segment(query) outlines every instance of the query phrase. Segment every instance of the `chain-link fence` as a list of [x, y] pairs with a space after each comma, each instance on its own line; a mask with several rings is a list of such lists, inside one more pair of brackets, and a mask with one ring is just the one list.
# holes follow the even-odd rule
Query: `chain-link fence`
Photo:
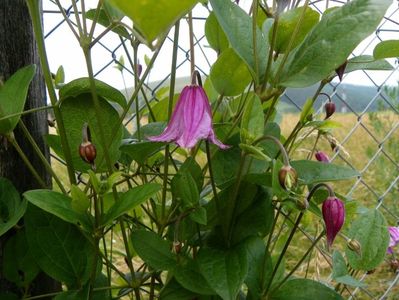
[[[325, 145], [335, 143], [336, 147], [331, 158], [335, 163], [347, 165], [359, 171], [360, 177], [338, 188], [347, 196], [357, 200], [366, 207], [379, 209], [384, 213], [390, 226], [399, 225], [399, 209], [397, 200], [399, 196], [399, 119], [399, 67], [398, 60], [393, 59], [388, 61], [395, 67], [392, 71], [358, 71], [344, 75], [342, 82], [332, 81], [323, 91], [330, 95], [341, 113], [336, 115], [343, 127], [337, 136], [331, 136]], [[75, 27], [76, 17], [73, 8], [69, 1], [61, 1], [63, 15], [55, 2], [51, 0], [44, 0], [44, 21], [46, 42], [51, 67], [53, 72], [62, 64], [65, 70], [67, 81], [86, 75], [85, 63], [77, 41], [69, 29], [64, 17], [69, 18], [70, 23]], [[121, 63], [120, 57], [127, 59], [133, 51], [131, 45], [124, 39], [109, 31], [93, 48], [93, 61], [95, 76], [121, 90], [128, 96], [134, 83], [134, 72], [128, 64], [123, 64], [123, 73], [114, 67]], [[350, 299], [399, 299], [399, 288], [395, 287], [399, 280], [399, 273], [390, 269], [390, 262], [386, 261], [374, 274], [357, 274], [361, 281], [367, 283], [367, 287], [350, 289], [349, 293]], [[165, 93], [161, 88], [168, 85], [170, 71], [173, 36], [169, 34], [145, 84], [148, 101], [158, 101]], [[215, 52], [208, 46], [204, 33], [204, 23], [209, 12], [205, 7], [198, 5], [193, 13], [193, 19], [195, 51], [195, 67], [204, 75], [208, 75], [211, 64], [216, 58]], [[395, 1], [374, 34], [366, 40], [354, 51], [353, 56], [364, 55], [371, 55], [376, 44], [382, 40], [399, 39], [399, 3]], [[187, 21], [181, 21], [177, 67], [178, 86], [187, 84], [190, 71], [189, 30]], [[305, 90], [304, 100], [299, 98], [297, 90], [288, 90], [282, 99], [284, 106], [283, 127], [290, 128], [290, 120], [301, 109], [301, 105], [307, 97], [311, 96], [312, 88]], [[329, 7], [341, 5], [349, 1], [318, 0], [310, 2], [311, 7], [321, 13]], [[138, 58], [141, 64], [146, 68], [145, 62], [152, 52], [143, 46], [139, 48]], [[101, 35], [105, 28], [97, 25], [95, 37]], [[241, 1], [240, 5], [248, 9], [253, 1]], [[320, 112], [326, 99], [321, 99], [318, 103]], [[87, 1], [86, 6], [96, 5], [95, 1]]]

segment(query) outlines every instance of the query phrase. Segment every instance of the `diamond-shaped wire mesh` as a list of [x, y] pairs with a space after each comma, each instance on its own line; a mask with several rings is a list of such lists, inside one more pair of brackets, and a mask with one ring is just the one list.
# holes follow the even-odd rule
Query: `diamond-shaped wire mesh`
[[[358, 71], [344, 75], [342, 82], [334, 81], [322, 90], [329, 94], [347, 120], [343, 129], [344, 134], [337, 138], [338, 147], [332, 158], [335, 163], [349, 166], [359, 171], [360, 177], [339, 188], [345, 191], [347, 197], [357, 199], [366, 207], [379, 209], [383, 212], [391, 226], [399, 224], [399, 210], [397, 206], [399, 194], [399, 115], [398, 60], [390, 59], [390, 63], [394, 66], [394, 70], [381, 72], [373, 71]], [[63, 65], [66, 73], [66, 82], [76, 78], [86, 76], [85, 62], [77, 41], [69, 29], [55, 1], [51, 0], [44, 0], [44, 24], [47, 49], [51, 68], [54, 73], [59, 65]], [[126, 63], [124, 67], [123, 77], [116, 67], [121, 56], [128, 58], [133, 52], [131, 45], [124, 39], [110, 32], [93, 47], [93, 64], [96, 77], [120, 89], [129, 97], [134, 83], [134, 71]], [[362, 281], [367, 283], [367, 287], [350, 289], [349, 299], [399, 299], [399, 273], [391, 272], [388, 261], [375, 272], [379, 275], [358, 274]], [[167, 86], [169, 81], [173, 38], [173, 31], [165, 41], [163, 47], [144, 87], [149, 101], [159, 101], [163, 96], [162, 87]], [[195, 67], [204, 75], [208, 75], [211, 64], [216, 60], [216, 54], [208, 47], [204, 32], [204, 23], [209, 11], [198, 4], [193, 13], [193, 19], [195, 50]], [[372, 51], [378, 42], [391, 39], [399, 39], [399, 3], [395, 1], [374, 34], [364, 41], [354, 52], [351, 57], [366, 54], [372, 55]], [[177, 66], [177, 77], [186, 79], [177, 82], [177, 91], [187, 82], [190, 70], [189, 34], [187, 21], [181, 20]], [[339, 6], [350, 1], [319, 0], [310, 2], [311, 7], [321, 13], [326, 9], [333, 6]], [[290, 105], [292, 111], [299, 111], [303, 102], [299, 101], [295, 90], [288, 90], [281, 100]], [[76, 19], [70, 1], [61, 1], [63, 12], [74, 27]], [[151, 56], [150, 50], [140, 46], [139, 51], [139, 61], [145, 67], [146, 56]], [[358, 89], [367, 86], [367, 92], [362, 94], [361, 99], [354, 99], [353, 89]], [[104, 27], [97, 26], [95, 33], [96, 38], [104, 31]], [[241, 1], [242, 6], [249, 8], [252, 1]], [[327, 99], [320, 99], [318, 113]], [[129, 124], [134, 118], [134, 109], [131, 116], [125, 123]], [[354, 153], [347, 153], [346, 149], [359, 149]], [[377, 113], [378, 108], [384, 111]], [[87, 7], [91, 1], [86, 1]], [[308, 96], [312, 95], [310, 88]]]

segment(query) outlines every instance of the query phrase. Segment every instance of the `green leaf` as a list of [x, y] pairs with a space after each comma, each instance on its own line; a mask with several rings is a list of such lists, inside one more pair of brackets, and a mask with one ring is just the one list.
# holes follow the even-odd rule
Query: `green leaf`
[[23, 196], [31, 203], [45, 211], [56, 216], [61, 219], [67, 222], [75, 224], [81, 223], [79, 224], [85, 223], [84, 219], [84, 215], [78, 212], [72, 208], [72, 199], [66, 195], [50, 190], [31, 190], [24, 193]]
[[177, 282], [175, 278], [172, 278], [163, 288], [161, 291], [160, 295], [160, 299], [165, 300], [182, 300], [193, 299], [199, 295], [195, 293], [188, 290], [184, 288]]
[[332, 277], [336, 282], [356, 287], [363, 287], [367, 285], [357, 280], [350, 275], [349, 274], [344, 257], [342, 255], [339, 251], [334, 251], [333, 256], [333, 272]]
[[[102, 4], [106, 6], [110, 9], [100, 9], [100, 11], [97, 20], [98, 24], [100, 24], [106, 28], [110, 26], [111, 25], [111, 21], [107, 14], [107, 11], [110, 12], [111, 18], [115, 19], [115, 21], [120, 21], [118, 20], [122, 19], [123, 15], [121, 17], [117, 12], [116, 16], [113, 12], [117, 11], [107, 2], [105, 2]], [[130, 39], [130, 35], [126, 28], [123, 25], [113, 26], [112, 31], [114, 32], [120, 36], [125, 38]], [[91, 19], [89, 20], [94, 20], [96, 13], [97, 9], [92, 9], [86, 12], [86, 18]]]
[[359, 270], [371, 270], [377, 267], [384, 259], [389, 243], [390, 236], [385, 218], [379, 210], [374, 209], [362, 215], [353, 222], [348, 234], [349, 238], [357, 240], [361, 246], [361, 256], [348, 248], [346, 250], [346, 254], [348, 261], [352, 268]]
[[319, 282], [307, 279], [293, 279], [288, 281], [284, 284], [272, 295], [271, 300], [307, 300], [312, 299], [335, 300], [343, 300], [342, 296], [340, 295], [332, 289], [323, 284]]
[[271, 230], [274, 218], [274, 208], [271, 202], [271, 197], [264, 189], [260, 188], [254, 197], [253, 197], [251, 205], [238, 215], [234, 219], [234, 225], [232, 237], [232, 244], [236, 244], [242, 241], [251, 236], [256, 236], [265, 237]]
[[255, 81], [261, 80], [266, 69], [267, 57], [268, 49], [269, 47], [266, 39], [263, 35], [261, 30], [256, 26], [256, 53], [259, 54], [257, 66], [254, 58], [253, 37], [252, 18], [243, 10], [237, 5], [229, 0], [210, 0], [213, 10], [231, 45], [231, 46], [247, 65]]
[[280, 78], [280, 84], [287, 87], [304, 87], [309, 86], [325, 78], [345, 61], [350, 54], [357, 46], [362, 41], [374, 31], [392, 2], [391, 0], [353, 0], [341, 7], [336, 9], [325, 15], [306, 37], [304, 41], [289, 56], [286, 64]]
[[208, 17], [205, 23], [205, 35], [210, 46], [219, 54], [225, 49], [229, 47], [229, 42], [225, 34], [219, 24], [214, 12], [211, 12]]
[[102, 224], [105, 225], [112, 223], [112, 222], [123, 214], [133, 209], [147, 200], [152, 196], [159, 191], [161, 187], [159, 184], [152, 183], [148, 183], [133, 188], [126, 192], [122, 194], [120, 198], [107, 212], [102, 219]]
[[18, 192], [12, 183], [8, 179], [0, 177], [0, 236], [7, 232], [10, 229], [15, 226], [22, 217], [26, 211], [27, 203], [25, 199], [21, 199]]
[[[90, 94], [86, 94], [80, 94], [75, 97], [64, 98], [60, 107], [67, 135], [69, 145], [71, 149], [73, 163], [75, 170], [84, 172], [91, 169], [91, 165], [82, 160], [78, 150], [82, 140], [82, 128], [84, 123], [88, 123], [90, 128], [92, 143], [95, 145], [97, 152], [96, 163], [96, 172], [101, 172], [107, 170], [104, 157], [104, 152], [100, 138], [100, 130], [96, 115], [96, 110]], [[123, 133], [122, 126], [120, 126], [118, 113], [103, 97], [98, 97], [99, 102], [100, 118], [102, 122], [104, 136], [110, 158], [111, 163], [115, 162], [119, 159], [120, 153], [119, 149], [121, 142]], [[63, 152], [57, 152], [58, 148], [53, 148], [57, 155], [63, 158]], [[114, 133], [115, 127], [119, 129]], [[113, 143], [109, 144], [111, 140], [111, 138]], [[101, 161], [101, 164], [97, 163]]]
[[300, 116], [300, 121], [303, 125], [304, 124], [308, 121], [308, 118], [310, 115], [311, 117], [314, 112], [313, 106], [313, 102], [314, 102], [312, 98], [308, 98], [310, 99], [307, 99], [302, 109]]
[[258, 96], [254, 94], [252, 94], [247, 98], [241, 122], [241, 141], [246, 144], [250, 144], [256, 139], [262, 136], [264, 132], [264, 115], [261, 102]]
[[191, 10], [193, 6], [197, 3], [197, 0], [161, 0], [153, 1], [131, 0], [110, 0], [108, 1], [114, 5], [133, 21], [135, 27], [139, 29], [141, 33], [147, 41], [150, 46], [154, 40], [163, 36], [167, 33], [172, 25], [178, 20]]
[[132, 233], [132, 237], [133, 246], [135, 250], [141, 258], [153, 268], [160, 270], [173, 270], [176, 265], [176, 258], [171, 249], [169, 242], [163, 239], [157, 234], [153, 232], [143, 230], [139, 230]]
[[14, 283], [19, 287], [28, 287], [30, 283], [36, 276], [39, 273], [40, 269], [36, 263], [27, 244], [26, 236], [25, 231], [19, 230], [16, 234], [10, 237], [7, 241], [4, 249], [2, 261], [3, 261], [2, 273], [7, 280]]
[[190, 218], [190, 219], [199, 224], [203, 225], [207, 225], [207, 213], [205, 208], [203, 207], [197, 207], [196, 210], [189, 214]]
[[[2, 86], [0, 84], [0, 118], [6, 117], [6, 116], [23, 112], [27, 96], [28, 89], [31, 82], [35, 74], [36, 70], [36, 65], [30, 65], [20, 69], [9, 78]], [[21, 115], [12, 117], [6, 119], [0, 120], [0, 134], [8, 134], [12, 132], [18, 123]]]
[[359, 176], [358, 171], [347, 167], [336, 165], [329, 163], [328, 164], [320, 162], [305, 160], [300, 160], [296, 161], [292, 161], [291, 164], [293, 168], [297, 171], [300, 183], [305, 185], [323, 182], [342, 180], [353, 178]]
[[206, 248], [202, 248], [198, 255], [198, 263], [201, 273], [208, 283], [208, 284], [222, 299], [227, 300], [236, 299], [237, 295], [243, 283], [248, 271], [248, 263], [246, 255], [243, 250], [238, 248], [224, 251], [216, 249]]
[[55, 85], [58, 87], [62, 86], [64, 84], [65, 80], [65, 75], [63, 66], [61, 64], [57, 70], [54, 80]]
[[[291, 50], [297, 47], [303, 40], [309, 31], [318, 23], [319, 19], [319, 14], [315, 11], [308, 7], [298, 7], [287, 11], [280, 15], [278, 23], [275, 47], [275, 51], [278, 53], [285, 53], [287, 50], [295, 30], [298, 30], [295, 38], [292, 43]], [[269, 42], [271, 42], [273, 29], [269, 33]], [[303, 18], [299, 28], [297, 29], [298, 23], [303, 14]]]
[[273, 269], [272, 261], [269, 253], [266, 249], [265, 242], [260, 238], [253, 238], [246, 242], [248, 261], [250, 262], [249, 267], [248, 274], [245, 280], [245, 282], [254, 299], [260, 299], [264, 290], [266, 289], [267, 284], [270, 280]]
[[72, 186], [71, 184], [71, 195], [72, 199], [71, 206], [73, 210], [79, 213], [86, 213], [90, 206], [90, 201], [87, 195], [77, 186], [73, 184]]
[[214, 174], [214, 179], [216, 184], [219, 188], [229, 183], [236, 175], [239, 166], [240, 158], [240, 149], [237, 147], [233, 147], [224, 151], [217, 151], [212, 161]]
[[89, 280], [95, 259], [95, 250], [93, 246], [77, 228], [77, 227], [43, 211], [35, 206], [30, 205], [25, 215], [26, 234], [30, 250], [37, 263], [43, 271], [58, 281], [63, 282], [70, 288], [76, 288], [81, 286]]
[[173, 178], [172, 181], [172, 192], [175, 198], [180, 199], [182, 205], [184, 209], [189, 209], [198, 206], [200, 197], [198, 189], [195, 181], [189, 172], [185, 171], [179, 171]]
[[373, 55], [375, 59], [390, 58], [395, 58], [399, 57], [399, 40], [385, 40], [376, 45], [375, 49], [374, 47]]
[[210, 72], [210, 77], [213, 85], [216, 90], [220, 95], [229, 96], [233, 96], [241, 94], [249, 84], [251, 80], [251, 75], [248, 70], [247, 66], [240, 57], [236, 54], [232, 48], [227, 48], [229, 49], [224, 50], [217, 60], [213, 65]]
[[206, 280], [200, 272], [197, 260], [188, 259], [185, 260], [177, 266], [174, 272], [175, 277], [178, 283], [182, 285], [186, 289], [199, 294], [204, 295], [214, 295], [215, 291], [209, 286]]
[[376, 60], [373, 56], [369, 55], [360, 55], [362, 56], [357, 56], [352, 58], [348, 60], [348, 63], [345, 69], [345, 73], [348, 73], [359, 70], [393, 70], [392, 66], [389, 62], [384, 59], [380, 59]]
[[124, 141], [120, 148], [121, 152], [128, 154], [130, 158], [134, 160], [138, 163], [142, 165], [145, 164], [146, 160], [151, 156], [157, 153], [158, 153], [159, 150], [165, 146], [165, 143], [159, 142], [154, 142], [142, 141], [140, 142], [136, 141], [132, 142], [131, 140], [126, 140], [128, 141]]
[[[77, 97], [82, 94], [91, 94], [91, 86], [89, 78], [83, 77], [85, 78], [79, 78], [72, 81], [64, 85], [60, 90], [60, 100], [62, 101], [67, 98], [72, 97], [72, 98]], [[118, 104], [123, 108], [125, 108], [127, 103], [124, 95], [118, 90], [109, 85], [108, 84], [97, 79], [94, 79], [96, 89], [96, 93], [103, 98], [111, 102], [114, 102]]]

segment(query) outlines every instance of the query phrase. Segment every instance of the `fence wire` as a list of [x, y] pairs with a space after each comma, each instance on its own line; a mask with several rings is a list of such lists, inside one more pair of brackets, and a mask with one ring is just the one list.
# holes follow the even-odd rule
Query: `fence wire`
[[[352, 121], [340, 140], [334, 141], [339, 145], [331, 158], [336, 163], [346, 165], [358, 171], [360, 175], [347, 186], [341, 186], [347, 189], [346, 198], [362, 199], [362, 203], [369, 208], [374, 207], [383, 212], [391, 226], [399, 225], [399, 208], [397, 204], [399, 193], [399, 93], [398, 82], [394, 81], [399, 79], [399, 65], [398, 60], [393, 59], [389, 61], [395, 68], [391, 71], [378, 72], [372, 71], [358, 71], [345, 75], [342, 82], [334, 81], [322, 90], [328, 93], [341, 111]], [[76, 51], [79, 47], [64, 18], [63, 13], [76, 28], [76, 20], [72, 5], [67, 1], [61, 1], [63, 14], [54, 0], [43, 0], [43, 6], [45, 35], [51, 67], [54, 73], [60, 64], [64, 65], [67, 79], [86, 76], [82, 54]], [[93, 50], [95, 77], [124, 91], [129, 98], [134, 82], [134, 72], [127, 64], [123, 65], [124, 76], [114, 67], [120, 63], [119, 58], [133, 52], [131, 45], [111, 31], [96, 44]], [[367, 283], [367, 287], [350, 289], [350, 299], [399, 299], [399, 273], [390, 271], [389, 260], [375, 272], [379, 275], [369, 274], [358, 274], [361, 281]], [[193, 13], [194, 40], [195, 46], [195, 67], [206, 77], [212, 64], [217, 56], [208, 46], [204, 33], [204, 23], [209, 12], [198, 4]], [[395, 0], [375, 32], [354, 51], [351, 57], [366, 54], [370, 55], [378, 42], [391, 39], [399, 39], [399, 3]], [[157, 60], [144, 87], [150, 97], [148, 101], [160, 101], [163, 86], [167, 86], [170, 78], [170, 57], [173, 41], [173, 35], [169, 34], [159, 56], [163, 59]], [[188, 79], [191, 61], [188, 38], [188, 24], [184, 19], [181, 23], [180, 36], [179, 43], [177, 67], [177, 76]], [[363, 107], [354, 106], [357, 100], [345, 90], [354, 82], [369, 87]], [[349, 1], [320, 0], [310, 2], [310, 6], [320, 13], [332, 6], [339, 6]], [[283, 101], [300, 111], [301, 107], [296, 98], [295, 93], [288, 90], [283, 97]], [[360, 137], [367, 140], [367, 145], [359, 144], [358, 148], [365, 148], [355, 153], [346, 153], [346, 146], [358, 143]], [[139, 60], [143, 66], [147, 55], [151, 56], [151, 51], [139, 47]], [[105, 28], [97, 26], [95, 37], [98, 37]], [[241, 5], [249, 7], [252, 1], [241, 1]], [[86, 6], [95, 1], [87, 1]], [[319, 113], [323, 106], [320, 102]], [[357, 155], [361, 155], [360, 164]], [[131, 122], [135, 114], [127, 122]]]

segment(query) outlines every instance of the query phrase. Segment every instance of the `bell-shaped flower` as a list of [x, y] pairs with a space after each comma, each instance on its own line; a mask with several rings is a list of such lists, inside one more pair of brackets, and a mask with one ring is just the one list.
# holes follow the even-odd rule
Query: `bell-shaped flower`
[[318, 151], [315, 153], [315, 157], [317, 160], [318, 161], [326, 163], [329, 163], [330, 161], [329, 157], [325, 153], [321, 151]]
[[[178, 100], [169, 123], [163, 133], [157, 136], [148, 137], [149, 141], [164, 142], [174, 142], [181, 147], [190, 149], [194, 147], [200, 139], [204, 139], [208, 140], [222, 149], [227, 149], [229, 147], [216, 138], [212, 124], [212, 113], [208, 98], [202, 86], [196, 84], [194, 79], [194, 84], [184, 87]], [[198, 75], [197, 73], [192, 76]]]
[[387, 250], [388, 253], [393, 254], [393, 247], [397, 245], [399, 242], [399, 227], [389, 227], [390, 240], [388, 249]]
[[322, 210], [323, 218], [326, 227], [327, 243], [330, 248], [336, 236], [341, 229], [344, 223], [345, 217], [345, 210], [343, 202], [339, 199], [335, 197], [330, 196], [324, 201], [322, 205]]

